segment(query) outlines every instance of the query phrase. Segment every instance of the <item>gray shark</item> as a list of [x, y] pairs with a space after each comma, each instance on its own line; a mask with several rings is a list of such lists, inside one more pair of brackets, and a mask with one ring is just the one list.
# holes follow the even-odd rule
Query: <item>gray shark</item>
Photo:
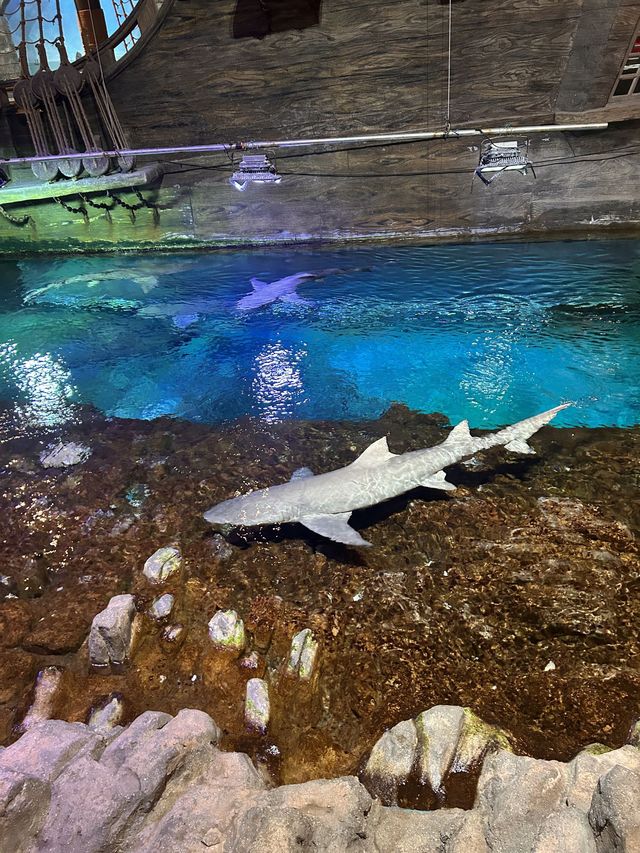
[[140, 286], [143, 293], [147, 293], [159, 284], [157, 276], [149, 274], [141, 274], [124, 268], [100, 272], [98, 271], [80, 274], [59, 279], [41, 288], [29, 292], [25, 297], [25, 303], [36, 301], [46, 293], [67, 287], [72, 287], [76, 285], [84, 285], [88, 288], [98, 288], [102, 282], [111, 280], [120, 281], [126, 281]]
[[456, 487], [445, 479], [444, 469], [480, 451], [496, 446], [503, 446], [509, 451], [527, 454], [535, 453], [526, 440], [571, 403], [564, 404], [486, 436], [472, 437], [466, 419], [454, 427], [443, 443], [433, 447], [397, 455], [389, 451], [386, 437], [374, 442], [351, 464], [318, 476], [306, 468], [295, 471], [290, 482], [254, 491], [218, 504], [204, 514], [205, 520], [216, 525], [251, 526], [289, 522], [299, 522], [311, 530], [334, 541], [357, 546], [370, 546], [347, 522], [354, 510], [375, 505], [420, 486], [435, 489], [452, 490]]
[[[250, 281], [254, 291], [238, 301], [236, 308], [241, 311], [249, 311], [272, 303], [278, 300], [299, 305], [312, 305], [313, 303], [300, 297], [295, 290], [300, 283], [344, 272], [339, 269], [328, 269], [315, 272], [302, 272], [268, 283], [253, 277]], [[221, 311], [220, 299], [206, 298], [186, 302], [153, 304], [139, 308], [137, 312], [139, 316], [170, 318], [176, 327], [183, 329], [196, 322], [202, 317]]]
[[336, 269], [328, 269], [315, 272], [303, 272], [281, 278], [269, 283], [253, 277], [250, 281], [253, 288], [253, 292], [239, 300], [236, 306], [237, 310], [244, 311], [253, 310], [272, 303], [278, 300], [299, 305], [309, 305], [314, 304], [296, 294], [298, 285], [304, 282], [344, 272], [344, 270]]

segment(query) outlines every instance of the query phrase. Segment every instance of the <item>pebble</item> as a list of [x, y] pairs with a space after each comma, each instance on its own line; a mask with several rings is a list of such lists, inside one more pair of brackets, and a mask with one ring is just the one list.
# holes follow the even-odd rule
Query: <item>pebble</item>
[[63, 671], [53, 666], [49, 666], [38, 673], [35, 690], [34, 700], [19, 728], [22, 731], [26, 731], [35, 724], [50, 719], [52, 715], [54, 699], [62, 678]]
[[311, 679], [318, 647], [318, 643], [314, 640], [313, 635], [310, 629], [306, 628], [301, 631], [294, 637], [292, 641], [287, 670], [290, 674], [294, 674], [303, 680]]
[[556, 669], [556, 665], [553, 661], [549, 661], [544, 668], [544, 672], [552, 671]]
[[245, 633], [243, 621], [234, 610], [229, 610], [225, 611], [218, 611], [211, 619], [208, 624], [209, 637], [216, 646], [224, 648], [243, 649], [245, 645]]
[[55, 445], [50, 446], [40, 454], [40, 461], [44, 468], [59, 468], [74, 465], [83, 462], [88, 459], [92, 452], [90, 448], [84, 446], [73, 442], [65, 443], [61, 442]]
[[270, 707], [267, 683], [263, 679], [253, 678], [247, 682], [246, 690], [245, 713], [245, 720], [248, 727], [261, 733], [265, 732], [269, 721], [270, 711]]
[[149, 610], [149, 614], [156, 620], [161, 620], [169, 616], [173, 608], [174, 602], [175, 600], [173, 595], [167, 593], [157, 598], [153, 601]]
[[159, 549], [147, 559], [144, 565], [143, 573], [151, 583], [161, 583], [181, 568], [182, 562], [182, 558], [179, 550], [174, 547], [164, 547]]
[[163, 631], [162, 638], [169, 643], [177, 643], [183, 636], [185, 630], [183, 624], [177, 623], [172, 625], [168, 625]]
[[114, 695], [108, 702], [101, 707], [94, 709], [91, 713], [88, 724], [89, 728], [99, 733], [107, 733], [117, 726], [123, 714], [123, 704], [121, 699]]

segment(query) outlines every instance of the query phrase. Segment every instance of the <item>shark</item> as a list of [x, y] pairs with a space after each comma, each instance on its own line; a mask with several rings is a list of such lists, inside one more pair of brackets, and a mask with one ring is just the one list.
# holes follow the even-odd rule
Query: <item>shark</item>
[[[297, 295], [296, 289], [300, 283], [345, 272], [340, 269], [327, 269], [314, 272], [302, 272], [287, 276], [268, 283], [256, 278], [249, 279], [254, 291], [237, 301], [236, 308], [240, 311], [245, 312], [265, 306], [278, 300], [302, 306], [310, 306], [314, 303]], [[217, 313], [221, 310], [220, 299], [205, 298], [182, 302], [152, 304], [140, 308], [136, 311], [139, 316], [151, 318], [170, 318], [174, 326], [183, 329], [198, 321], [201, 317]]]
[[74, 275], [59, 279], [41, 288], [29, 292], [26, 296], [24, 302], [38, 301], [45, 293], [76, 285], [83, 285], [89, 288], [97, 288], [105, 281], [127, 281], [139, 286], [142, 292], [146, 294], [158, 284], [158, 277], [150, 274], [138, 273], [123, 268], [101, 272], [98, 271]]
[[289, 482], [257, 490], [223, 501], [204, 513], [206, 522], [223, 528], [237, 526], [244, 527], [295, 522], [332, 541], [354, 546], [366, 547], [371, 545], [348, 523], [353, 511], [375, 505], [419, 487], [449, 491], [456, 487], [446, 479], [445, 469], [486, 449], [501, 446], [514, 453], [529, 454], [536, 453], [526, 441], [571, 403], [564, 404], [484, 436], [472, 436], [467, 421], [463, 420], [454, 427], [443, 442], [433, 447], [398, 454], [390, 453], [386, 436], [369, 446], [355, 461], [344, 467], [316, 475], [306, 467], [294, 472]]
[[340, 269], [327, 269], [314, 272], [301, 272], [275, 280], [269, 283], [257, 278], [249, 279], [254, 291], [238, 301], [235, 307], [240, 311], [254, 310], [279, 300], [286, 303], [296, 304], [302, 306], [308, 306], [314, 304], [310, 301], [303, 299], [297, 292], [297, 288], [301, 283], [346, 272]]

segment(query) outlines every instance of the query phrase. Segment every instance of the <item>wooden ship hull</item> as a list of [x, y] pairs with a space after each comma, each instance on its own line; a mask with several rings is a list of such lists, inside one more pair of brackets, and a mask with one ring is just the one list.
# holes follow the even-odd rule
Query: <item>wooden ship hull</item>
[[[270, 20], [256, 19], [257, 0], [165, 0], [154, 25], [126, 59], [108, 68], [108, 89], [132, 147], [146, 149], [255, 141], [316, 139], [422, 131], [452, 130], [446, 139], [309, 145], [272, 151], [281, 180], [277, 186], [251, 185], [241, 194], [229, 182], [234, 152], [172, 153], [139, 158], [134, 172], [107, 195], [109, 176], [85, 179], [81, 193], [72, 180], [38, 185], [24, 179], [26, 168], [12, 167], [12, 181], [0, 190], [0, 249], [6, 252], [148, 249], [363, 240], [459, 240], [637, 233], [640, 217], [638, 193], [640, 94], [613, 95], [638, 30], [640, 2], [613, 0], [605, 5], [586, 0], [500, 0], [489, 8], [480, 0], [459, 0], [451, 5], [451, 51], [449, 47], [449, 4], [426, 0], [288, 0], [269, 0]], [[535, 167], [535, 174], [503, 173], [487, 187], [474, 176], [484, 132], [474, 137], [456, 137], [458, 129], [606, 123], [603, 129], [513, 133]], [[4, 157], [32, 154], [24, 118], [10, 101], [0, 115], [0, 143]]]

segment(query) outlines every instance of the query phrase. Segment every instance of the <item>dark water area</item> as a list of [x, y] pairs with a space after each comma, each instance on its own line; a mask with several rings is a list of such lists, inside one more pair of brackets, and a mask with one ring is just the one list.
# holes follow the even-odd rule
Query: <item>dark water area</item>
[[[461, 704], [510, 733], [515, 750], [539, 757], [567, 759], [593, 741], [618, 747], [640, 712], [640, 287], [640, 241], [594, 243], [319, 250], [0, 261], [0, 740], [11, 741], [32, 700], [36, 676], [47, 664], [65, 670], [52, 713], [67, 720], [86, 720], [91, 709], [113, 694], [123, 697], [126, 722], [147, 709], [203, 708], [224, 728], [224, 746], [249, 751], [280, 782], [357, 772], [383, 730], [436, 704]], [[574, 403], [530, 441], [538, 454], [530, 457], [494, 450], [447, 470], [454, 493], [421, 489], [354, 514], [351, 522], [375, 547], [360, 550], [332, 543], [295, 524], [218, 535], [204, 522], [203, 511], [236, 494], [286, 481], [301, 466], [320, 474], [347, 464], [384, 434], [395, 454], [434, 445], [463, 417], [476, 429], [493, 429], [569, 400]], [[141, 627], [132, 659], [120, 672], [91, 671], [86, 641], [92, 619], [116, 593], [134, 593]], [[247, 670], [239, 655], [213, 648], [206, 627], [216, 610], [229, 608], [243, 617], [258, 667]], [[272, 716], [266, 736], [247, 733], [242, 715], [246, 681], [257, 676], [269, 681]], [[293, 635], [308, 626], [320, 643], [316, 673], [309, 684], [290, 677], [284, 669]], [[306, 270], [326, 273], [298, 285], [295, 298], [255, 305], [251, 277], [270, 283]], [[179, 546], [184, 568], [161, 586], [151, 586], [141, 572], [145, 561], [158, 547]], [[60, 470], [41, 466], [40, 453], [56, 441], [76, 441], [92, 449], [87, 461]], [[168, 642], [147, 608], [164, 591], [176, 596], [171, 621], [185, 628], [179, 642]], [[467, 804], [473, 785], [460, 778], [452, 804]], [[404, 803], [424, 805], [421, 791], [405, 790]]]

